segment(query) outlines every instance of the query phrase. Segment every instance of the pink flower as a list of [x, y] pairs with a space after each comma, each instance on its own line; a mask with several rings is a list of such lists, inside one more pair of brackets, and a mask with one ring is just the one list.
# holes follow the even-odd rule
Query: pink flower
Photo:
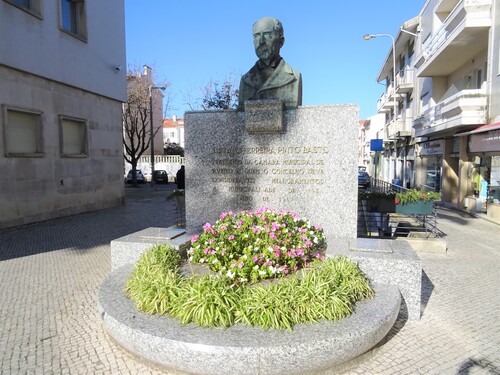
[[230, 234], [232, 235], [229, 235], [228, 239], [231, 240], [233, 240], [235, 238], [234, 235]]
[[253, 257], [253, 261], [256, 262], [258, 261], [258, 257], [256, 255]]
[[280, 256], [280, 252], [279, 251], [274, 254], [276, 258], [279, 258]]
[[199, 235], [194, 235], [191, 237], [191, 241], [192, 243], [196, 241], [199, 237]]
[[238, 268], [243, 268], [244, 266], [244, 262], [240, 262], [238, 265]]

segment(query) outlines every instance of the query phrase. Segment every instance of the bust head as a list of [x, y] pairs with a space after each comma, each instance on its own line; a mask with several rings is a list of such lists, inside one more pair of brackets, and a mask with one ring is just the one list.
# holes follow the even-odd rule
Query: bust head
[[282, 23], [277, 19], [270, 17], [263, 17], [253, 24], [253, 36], [255, 51], [260, 60], [267, 65], [278, 58], [280, 50], [284, 43], [284, 35]]

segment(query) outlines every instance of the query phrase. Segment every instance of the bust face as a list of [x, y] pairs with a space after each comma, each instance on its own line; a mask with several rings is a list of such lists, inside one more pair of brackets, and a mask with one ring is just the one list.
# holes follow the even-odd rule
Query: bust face
[[259, 20], [253, 25], [253, 37], [255, 50], [258, 58], [268, 65], [279, 56], [280, 49], [284, 42], [284, 37], [279, 35], [275, 30], [276, 20], [267, 17]]

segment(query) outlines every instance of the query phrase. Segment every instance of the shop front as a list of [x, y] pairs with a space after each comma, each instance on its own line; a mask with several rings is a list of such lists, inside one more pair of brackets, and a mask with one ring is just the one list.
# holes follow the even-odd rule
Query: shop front
[[442, 165], [444, 146], [444, 140], [442, 139], [418, 143], [418, 154], [420, 158], [420, 164], [419, 171], [421, 171], [416, 178], [416, 186], [428, 190], [437, 191], [441, 191], [441, 183]]
[[488, 217], [495, 221], [500, 222], [500, 122], [495, 124], [483, 125], [468, 133], [468, 151], [472, 164], [469, 182], [470, 200], [474, 200], [473, 211], [478, 212], [486, 213]]

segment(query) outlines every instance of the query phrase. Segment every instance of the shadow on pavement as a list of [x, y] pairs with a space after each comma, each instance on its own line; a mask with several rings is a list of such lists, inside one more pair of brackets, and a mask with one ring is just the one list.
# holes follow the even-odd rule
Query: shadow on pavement
[[425, 308], [426, 308], [431, 296], [434, 289], [434, 285], [424, 270], [422, 270], [421, 287], [421, 316], [425, 315], [424, 314]]
[[108, 245], [112, 240], [149, 227], [168, 227], [176, 224], [175, 205], [172, 201], [167, 201], [166, 197], [176, 188], [175, 183], [166, 185], [158, 185], [153, 189], [148, 185], [136, 187], [125, 187], [125, 202], [123, 206], [96, 211], [5, 229], [0, 231], [0, 261], [64, 249], [71, 251], [82, 251]]
[[469, 358], [468, 360], [461, 363], [458, 371], [456, 375], [466, 375], [470, 373], [477, 373], [477, 368], [480, 368], [486, 370], [488, 374], [495, 375], [500, 375], [500, 369], [487, 359], [485, 358]]

